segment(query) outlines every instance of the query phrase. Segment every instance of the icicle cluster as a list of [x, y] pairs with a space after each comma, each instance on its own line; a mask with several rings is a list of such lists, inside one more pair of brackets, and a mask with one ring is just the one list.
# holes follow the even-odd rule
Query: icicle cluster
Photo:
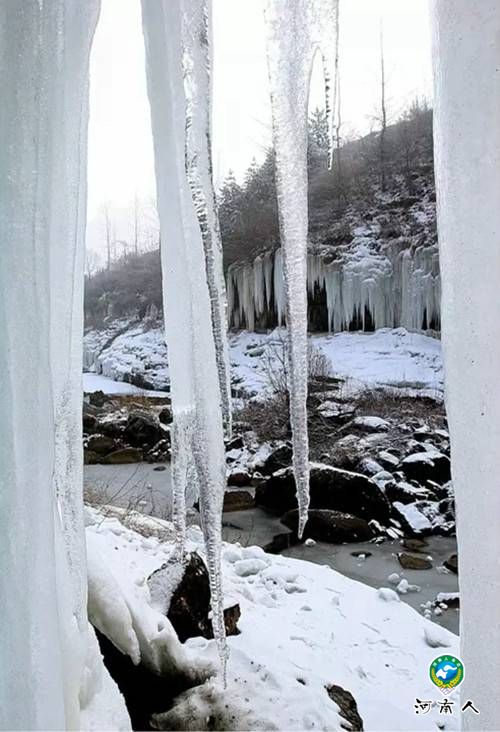
[[308, 220], [307, 195], [307, 138], [309, 87], [313, 61], [317, 52], [321, 56], [325, 78], [326, 105], [330, 132], [333, 128], [332, 81], [335, 75], [335, 66], [338, 23], [336, 0], [268, 0], [266, 11], [268, 38], [267, 48], [272, 110], [274, 148], [276, 157], [276, 180], [281, 238], [288, 341], [290, 412], [294, 453], [293, 462], [299, 508], [299, 523], [298, 532], [301, 537], [306, 522], [309, 502], [309, 476], [307, 418], [307, 246]]
[[[85, 668], [88, 638], [82, 489], [81, 376], [83, 309], [83, 267], [86, 208], [86, 160], [88, 109], [88, 68], [91, 42], [99, 10], [99, 0], [59, 0], [19, 3], [10, 0], [0, 3], [0, 73], [2, 93], [0, 124], [2, 184], [0, 202], [0, 436], [0, 558], [0, 729], [80, 729], [80, 706], [95, 681], [89, 668]], [[98, 650], [94, 648], [91, 664], [103, 668]]]
[[[334, 332], [347, 330], [353, 322], [360, 328], [404, 327], [411, 330], [439, 329], [441, 290], [437, 246], [419, 246], [413, 250], [394, 248], [379, 254], [358, 239], [358, 246], [349, 256], [331, 261], [327, 254], [309, 253], [307, 257], [307, 284], [309, 295], [313, 296], [317, 288], [325, 291], [328, 329]], [[227, 275], [228, 302], [231, 327], [245, 327], [253, 331], [257, 320], [268, 313], [271, 321], [282, 325], [285, 315], [285, 298], [281, 249], [258, 256], [253, 262], [230, 266]]]
[[229, 385], [220, 243], [211, 182], [209, 106], [210, 66], [209, 46], [210, 22], [207, 3], [202, 0], [142, 0], [142, 11], [155, 157], [158, 205], [162, 235], [161, 249], [164, 291], [164, 307], [171, 379], [171, 391], [174, 422], [174, 499], [175, 519], [182, 550], [185, 528], [184, 509], [186, 488], [198, 487], [211, 590], [214, 634], [224, 666], [227, 654], [222, 599], [221, 572], [221, 516], [226, 480], [223, 411], [226, 429], [230, 429]]

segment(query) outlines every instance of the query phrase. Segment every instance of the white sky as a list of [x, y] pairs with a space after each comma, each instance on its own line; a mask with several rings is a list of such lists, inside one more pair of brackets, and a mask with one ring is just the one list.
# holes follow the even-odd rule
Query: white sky
[[[144, 53], [139, 0], [102, 0], [102, 8], [91, 57], [89, 149], [89, 211], [88, 244], [100, 250], [103, 236], [102, 206], [108, 201], [116, 219], [119, 237], [127, 237], [134, 195], [147, 202], [154, 197], [153, 155], [144, 65]], [[379, 52], [380, 22], [383, 26], [389, 120], [395, 119], [414, 97], [431, 95], [430, 45], [427, 0], [340, 0], [340, 67], [343, 129], [348, 134], [367, 132], [374, 123], [380, 91]], [[216, 177], [219, 182], [231, 167], [240, 177], [253, 157], [260, 158], [270, 139], [270, 117], [263, 14], [264, 0], [213, 0], [214, 46], [214, 158]], [[311, 106], [321, 103], [320, 79], [316, 73], [311, 92]]]

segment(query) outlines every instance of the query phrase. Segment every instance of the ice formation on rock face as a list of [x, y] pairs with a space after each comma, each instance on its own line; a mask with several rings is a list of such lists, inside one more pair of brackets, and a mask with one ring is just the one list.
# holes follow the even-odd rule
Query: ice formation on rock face
[[498, 274], [500, 270], [500, 149], [498, 142], [500, 127], [498, 64], [500, 53], [500, 4], [495, 0], [456, 0], [452, 3], [433, 2], [435, 131], [436, 177], [438, 212], [438, 232], [443, 279], [442, 330], [446, 376], [446, 403], [450, 429], [452, 468], [457, 506], [457, 526], [460, 596], [461, 656], [465, 666], [465, 677], [461, 689], [463, 700], [472, 699], [481, 715], [463, 713], [461, 722], [466, 729], [500, 730], [500, 682], [498, 609], [500, 605], [500, 532], [500, 493], [499, 489], [500, 393], [498, 378], [500, 367]]
[[[91, 42], [99, 10], [99, 0], [58, 0], [23, 3], [8, 0], [0, 4], [0, 59], [2, 98], [0, 121], [2, 183], [0, 205], [0, 398], [2, 417], [0, 428], [0, 539], [2, 563], [0, 574], [0, 727], [4, 729], [55, 729], [80, 728], [80, 690], [91, 672], [85, 668], [88, 643], [85, 559], [83, 537], [81, 455], [81, 377], [83, 309], [83, 263], [86, 198], [85, 174], [88, 112], [88, 65]], [[94, 659], [96, 668], [103, 669], [99, 655]]]
[[[307, 258], [307, 284], [309, 296], [313, 296], [317, 288], [324, 291], [326, 299], [328, 329], [333, 332], [347, 330], [354, 322], [357, 329], [404, 327], [410, 330], [439, 329], [441, 290], [437, 247], [420, 245], [412, 249], [402, 249], [397, 244], [388, 246], [381, 252], [374, 250], [372, 240], [360, 227], [355, 233], [354, 241], [347, 252], [335, 250], [335, 258], [329, 251], [309, 252]], [[259, 255], [253, 262], [232, 265], [227, 272], [228, 307], [231, 326], [236, 328], [245, 327], [251, 331], [262, 316], [270, 313], [270, 324], [283, 324], [285, 319], [285, 293], [283, 281], [282, 252], [278, 250]]]
[[[154, 143], [158, 204], [162, 234], [162, 260], [167, 337], [174, 423], [185, 419], [182, 431], [177, 428], [174, 475], [185, 473], [187, 465], [193, 465], [200, 496], [200, 506], [211, 588], [214, 634], [221, 657], [225, 661], [226, 651], [220, 566], [221, 522], [222, 507], [226, 478], [220, 371], [213, 326], [211, 299], [213, 292], [208, 285], [204, 243], [193, 186], [208, 185], [208, 174], [200, 167], [195, 176], [189, 164], [189, 151], [202, 150], [207, 144], [196, 137], [207, 133], [206, 98], [192, 95], [185, 87], [195, 80], [201, 84], [200, 93], [206, 83], [205, 71], [198, 69], [185, 78], [186, 68], [207, 63], [207, 29], [203, 20], [203, 34], [192, 37], [189, 25], [195, 19], [199, 29], [200, 18], [209, 17], [205, 3], [197, 0], [143, 0], [142, 9], [148, 82]], [[176, 487], [176, 501], [180, 504], [182, 485]], [[205, 153], [205, 165], [210, 160]], [[197, 42], [203, 47], [196, 51]]]
[[[282, 250], [283, 275], [288, 341], [290, 412], [294, 453], [293, 462], [299, 509], [299, 522], [298, 533], [301, 537], [306, 521], [309, 502], [309, 476], [307, 420], [307, 239], [308, 227], [307, 184], [307, 142], [309, 87], [313, 61], [318, 52], [321, 56], [325, 73], [327, 109], [330, 119], [334, 113], [330, 97], [331, 81], [334, 77], [337, 39], [337, 0], [268, 0], [266, 11], [268, 38], [267, 49], [273, 128], [273, 138], [276, 161], [276, 180]], [[256, 304], [261, 307], [263, 300], [261, 296]]]
[[222, 412], [227, 437], [231, 437], [231, 393], [227, 330], [226, 298], [222, 259], [222, 245], [214, 192], [212, 172], [211, 128], [211, 65], [210, 46], [211, 26], [209, 14], [211, 8], [208, 2], [197, 1], [185, 3], [182, 27], [183, 43], [184, 85], [186, 99], [186, 141], [185, 150], [187, 175], [201, 231], [205, 257], [206, 276], [209, 291], [213, 330], [222, 403]]

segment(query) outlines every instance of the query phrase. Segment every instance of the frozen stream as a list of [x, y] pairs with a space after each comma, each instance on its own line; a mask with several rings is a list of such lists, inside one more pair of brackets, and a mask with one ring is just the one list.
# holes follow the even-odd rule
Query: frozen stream
[[[379, 545], [363, 543], [336, 545], [319, 542], [310, 547], [300, 544], [283, 549], [281, 553], [287, 556], [329, 566], [345, 575], [375, 588], [391, 586], [386, 578], [395, 572], [421, 588], [419, 592], [408, 593], [400, 597], [416, 610], [421, 612], [421, 604], [434, 599], [439, 592], [456, 592], [458, 588], [458, 576], [440, 569], [444, 560], [457, 550], [455, 538], [430, 537], [424, 556], [432, 556], [434, 568], [426, 570], [403, 570], [395, 554], [403, 549], [398, 542], [385, 542]], [[104, 465], [84, 466], [84, 489], [93, 496], [94, 500], [99, 496], [105, 501], [122, 507], [132, 507], [145, 513], [163, 518], [169, 518], [171, 503], [171, 479], [170, 464], [158, 466], [146, 463], [124, 465]], [[223, 521], [223, 540], [249, 545], [267, 546], [276, 536], [289, 533], [277, 518], [258, 508], [250, 510], [225, 513]], [[432, 619], [458, 634], [459, 611], [451, 608]], [[352, 556], [352, 552], [366, 552], [366, 559]]]

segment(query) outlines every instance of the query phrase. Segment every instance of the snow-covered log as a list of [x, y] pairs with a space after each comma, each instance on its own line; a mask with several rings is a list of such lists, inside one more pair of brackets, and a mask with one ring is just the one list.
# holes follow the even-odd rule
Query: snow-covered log
[[[3, 559], [0, 574], [0, 728], [39, 729], [79, 728], [81, 691], [89, 688], [88, 650], [96, 647], [87, 635], [85, 559], [83, 537], [81, 455], [81, 375], [83, 311], [83, 264], [86, 205], [86, 163], [88, 107], [88, 67], [91, 42], [99, 10], [99, 0], [53, 0], [45, 2], [7, 0], [0, 4], [0, 124], [2, 185], [0, 203], [0, 447], [0, 555]], [[99, 656], [90, 662], [99, 671]]]
[[[222, 659], [226, 654], [220, 569], [221, 522], [223, 496], [226, 480], [221, 387], [225, 379], [217, 353], [223, 336], [214, 325], [213, 312], [220, 314], [221, 301], [218, 292], [217, 264], [207, 269], [206, 242], [199, 217], [200, 195], [204, 206], [208, 204], [209, 171], [202, 169], [209, 161], [206, 143], [198, 138], [206, 133], [208, 95], [193, 96], [190, 84], [205, 77], [198, 66], [207, 62], [209, 30], [208, 5], [201, 0], [143, 0], [142, 9], [146, 54], [148, 85], [154, 142], [158, 205], [162, 237], [161, 248], [166, 326], [174, 423], [174, 499], [175, 521], [182, 538], [185, 532], [183, 513], [186, 488], [194, 481], [199, 492], [203, 529], [205, 537], [212, 598], [214, 632]], [[205, 150], [195, 171], [192, 166], [191, 152]], [[207, 24], [193, 39], [192, 22]], [[203, 184], [204, 194], [197, 188]]]
[[499, 75], [500, 45], [500, 5], [497, 0], [435, 0], [432, 5], [434, 46], [436, 179], [438, 196], [438, 228], [443, 286], [442, 327], [446, 376], [447, 406], [451, 437], [452, 469], [457, 505], [457, 524], [461, 610], [461, 651], [465, 669], [462, 698], [473, 700], [481, 715], [463, 713], [463, 723], [466, 729], [500, 730], [500, 706], [498, 692], [500, 685], [500, 635], [498, 627], [500, 600], [500, 493], [499, 484], [500, 392], [498, 385], [500, 366], [499, 324], [500, 312], [498, 277], [500, 270], [500, 98]]

